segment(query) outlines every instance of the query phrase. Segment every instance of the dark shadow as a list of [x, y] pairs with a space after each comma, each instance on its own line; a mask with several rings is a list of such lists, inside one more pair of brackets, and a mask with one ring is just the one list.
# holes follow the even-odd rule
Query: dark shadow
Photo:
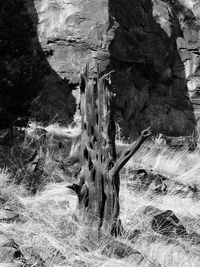
[[[47, 58], [51, 56], [54, 51], [43, 51], [39, 42], [37, 34], [38, 17], [33, 0], [26, 1], [24, 0], [0, 0], [0, 128], [9, 127], [18, 116], [30, 116], [35, 117], [38, 121], [48, 122], [56, 117], [56, 121], [65, 123], [71, 120], [75, 111], [75, 100], [71, 93], [73, 86], [69, 86], [68, 81], [61, 78], [51, 67], [48, 62]], [[70, 105], [66, 102], [70, 99]]]
[[[169, 23], [159, 23], [159, 19], [153, 11], [151, 0], [109, 0], [110, 18], [111, 27], [116, 21], [119, 24], [116, 30], [115, 37], [110, 46], [111, 60], [109, 68], [116, 71], [112, 76], [113, 89], [118, 93], [115, 102], [116, 115], [123, 130], [124, 136], [133, 138], [137, 137], [144, 128], [151, 126], [155, 133], [162, 133], [173, 136], [188, 135], [194, 134], [196, 130], [196, 124], [193, 107], [189, 98], [184, 65], [177, 49], [177, 38], [183, 38], [179, 17], [184, 11], [184, 20], [188, 20], [188, 24], [193, 24], [194, 17], [190, 10], [172, 1], [158, 1], [161, 6], [160, 12], [167, 12], [164, 15]], [[171, 7], [171, 12], [163, 9], [162, 5], [165, 2]]]

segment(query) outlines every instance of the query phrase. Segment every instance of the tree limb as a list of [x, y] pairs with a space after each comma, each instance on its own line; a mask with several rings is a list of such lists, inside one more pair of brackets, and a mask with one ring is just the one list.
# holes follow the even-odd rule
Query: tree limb
[[140, 147], [145, 140], [152, 134], [151, 129], [150, 127], [141, 132], [141, 134], [135, 142], [131, 144], [129, 148], [125, 149], [122, 153], [120, 157], [115, 164], [114, 167], [110, 170], [111, 176], [112, 177], [116, 175], [128, 161], [136, 152]]

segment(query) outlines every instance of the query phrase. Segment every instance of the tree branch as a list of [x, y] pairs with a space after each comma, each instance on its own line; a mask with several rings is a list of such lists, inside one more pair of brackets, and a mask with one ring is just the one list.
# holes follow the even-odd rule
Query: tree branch
[[125, 149], [122, 153], [120, 157], [117, 161], [112, 169], [110, 170], [111, 176], [112, 177], [121, 170], [121, 169], [128, 161], [136, 152], [140, 147], [145, 140], [152, 134], [151, 129], [150, 127], [141, 132], [141, 134], [135, 142], [131, 144], [129, 148]]

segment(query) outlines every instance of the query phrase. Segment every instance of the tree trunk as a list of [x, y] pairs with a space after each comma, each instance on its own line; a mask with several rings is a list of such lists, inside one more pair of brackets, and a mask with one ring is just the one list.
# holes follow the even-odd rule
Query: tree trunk
[[114, 225], [117, 226], [117, 221], [119, 213], [119, 190], [120, 184], [119, 175], [119, 171], [137, 150], [146, 138], [151, 134], [150, 129], [145, 130], [137, 141], [122, 153], [121, 157], [116, 162], [115, 139], [115, 125], [112, 104], [112, 95], [109, 84], [108, 79], [109, 74], [103, 76], [99, 79], [99, 72], [97, 69], [97, 79], [94, 81], [93, 79], [89, 79], [89, 68], [87, 64], [85, 72], [81, 77], [80, 83], [81, 97], [81, 108], [82, 124], [81, 147], [80, 156], [81, 170], [79, 200], [80, 216], [88, 226], [106, 230], [111, 230]]

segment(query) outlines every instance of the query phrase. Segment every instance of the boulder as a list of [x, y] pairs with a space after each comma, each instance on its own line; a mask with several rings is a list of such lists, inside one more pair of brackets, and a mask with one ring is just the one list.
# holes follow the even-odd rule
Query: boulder
[[174, 213], [173, 211], [169, 210], [163, 211], [156, 207], [152, 206], [145, 206], [135, 212], [133, 219], [134, 224], [137, 224], [137, 229], [132, 231], [133, 232], [129, 231], [131, 238], [131, 233], [133, 233], [133, 239], [130, 239], [130, 241], [134, 242], [138, 239], [142, 238], [147, 235], [147, 238], [153, 238], [154, 241], [157, 237], [156, 234], [152, 235], [153, 232], [170, 238], [184, 237], [188, 238], [188, 234], [185, 227], [184, 226], [179, 219]]
[[200, 245], [200, 234], [199, 234], [196, 232], [191, 232], [193, 233], [189, 233], [187, 237], [187, 239], [192, 243], [190, 244], [196, 245]]
[[161, 213], [160, 213], [154, 216], [153, 219], [151, 223], [152, 228], [156, 233], [164, 235], [170, 237], [178, 236], [179, 237], [185, 237], [187, 236], [187, 232], [185, 227], [183, 226], [178, 218], [174, 213], [173, 211], [169, 210], [166, 211]]
[[197, 143], [194, 137], [193, 139], [192, 136], [186, 136], [174, 137], [164, 136], [162, 137], [166, 140], [166, 144], [173, 148], [177, 148], [188, 147], [189, 150], [191, 151], [195, 150], [196, 146], [197, 148]]
[[6, 239], [5, 237], [1, 237], [0, 240], [0, 263], [13, 263], [14, 265], [14, 261], [19, 260], [24, 257], [23, 256], [23, 255], [19, 248], [18, 243], [17, 245], [13, 239]]
[[163, 194], [167, 193], [167, 185], [166, 181], [170, 180], [159, 174], [157, 174], [152, 171], [147, 171], [144, 169], [139, 169], [137, 170], [136, 170], [134, 175], [131, 179], [131, 181], [133, 181], [134, 186], [140, 190], [144, 190], [145, 191], [149, 189], [151, 192], [156, 193], [163, 193]]
[[199, 191], [198, 186], [194, 184], [188, 185], [190, 184], [184, 184], [175, 180], [170, 179], [162, 175], [151, 170], [146, 171], [145, 169], [136, 169], [138, 170], [134, 170], [134, 172], [133, 176], [129, 179], [129, 183], [128, 184], [130, 188], [134, 190], [145, 191], [149, 190], [152, 195], [152, 193], [157, 194], [168, 194], [166, 193], [174, 194], [178, 194], [182, 196], [192, 197], [196, 197], [198, 195]]
[[139, 252], [136, 250], [131, 247], [133, 246], [128, 245], [125, 243], [115, 240], [112, 240], [114, 241], [107, 244], [106, 244], [102, 252], [104, 254], [107, 256], [112, 257], [123, 258], [127, 257], [132, 256], [134, 257], [138, 264], [142, 261], [144, 260], [144, 256]]
[[19, 217], [19, 214], [15, 211], [14, 210], [9, 204], [6, 204], [3, 209], [0, 209], [0, 222], [12, 223], [13, 222], [17, 221]]
[[136, 229], [134, 230], [129, 232], [127, 235], [128, 241], [129, 239], [131, 243], [133, 243], [138, 239], [142, 232], [141, 230]]

